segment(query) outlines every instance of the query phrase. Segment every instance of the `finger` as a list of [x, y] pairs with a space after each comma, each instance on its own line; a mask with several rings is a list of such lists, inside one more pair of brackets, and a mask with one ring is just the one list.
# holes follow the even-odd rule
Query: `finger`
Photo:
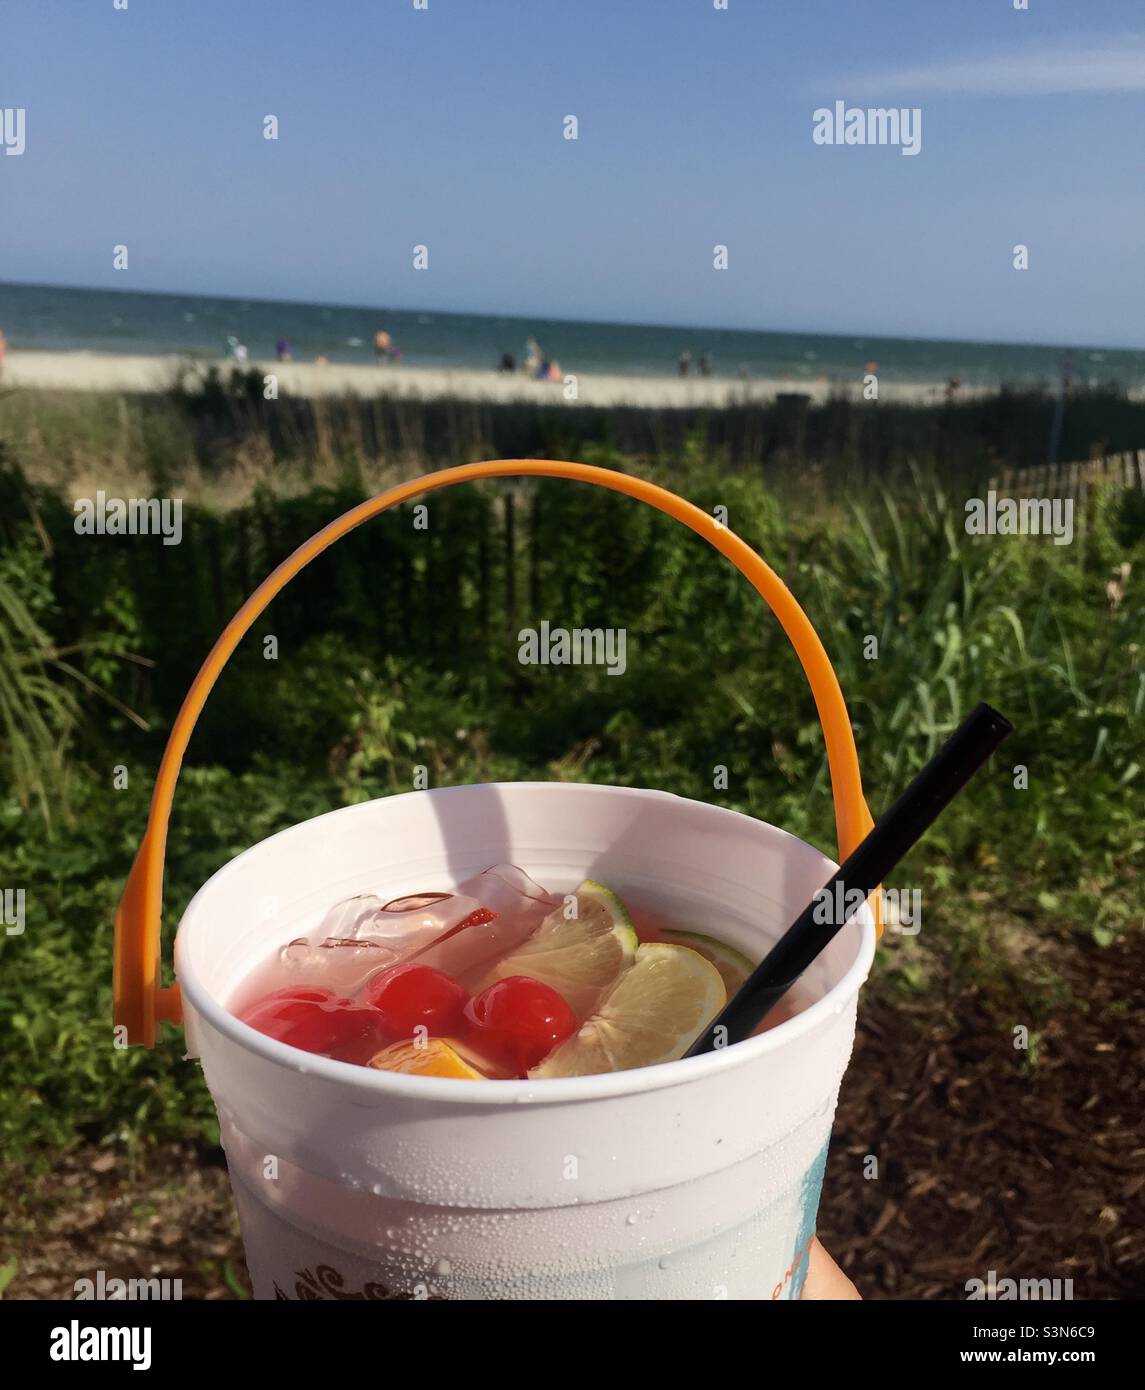
[[845, 1300], [860, 1300], [861, 1296], [854, 1284], [827, 1252], [816, 1237], [811, 1245], [807, 1275], [801, 1296], [804, 1300], [836, 1301]]

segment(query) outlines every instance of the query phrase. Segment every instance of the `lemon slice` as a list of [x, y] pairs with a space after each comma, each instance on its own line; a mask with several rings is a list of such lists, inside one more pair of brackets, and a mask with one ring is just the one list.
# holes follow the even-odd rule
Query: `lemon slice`
[[531, 1079], [565, 1077], [624, 1070], [675, 1060], [681, 1056], [726, 1002], [726, 990], [717, 968], [696, 951], [674, 944], [652, 943], [639, 946], [633, 966], [622, 974], [594, 1015], [574, 1034], [528, 1074]]
[[712, 963], [720, 973], [728, 998], [732, 997], [756, 968], [748, 957], [736, 949], [712, 937], [695, 932], [669, 929], [662, 932], [660, 939], [666, 943], [684, 946], [696, 951]]
[[638, 941], [628, 914], [618, 896], [598, 883], [585, 880], [576, 891], [576, 917], [566, 917], [564, 905], [551, 912], [529, 938], [511, 954], [498, 962], [480, 983], [474, 993], [501, 979], [522, 975], [543, 982], [558, 992], [581, 1020], [590, 1015], [606, 991], [635, 960]]
[[372, 1068], [414, 1075], [443, 1077], [471, 1080], [487, 1079], [464, 1060], [449, 1042], [434, 1038], [422, 1045], [409, 1041], [396, 1042], [377, 1053], [367, 1064]]

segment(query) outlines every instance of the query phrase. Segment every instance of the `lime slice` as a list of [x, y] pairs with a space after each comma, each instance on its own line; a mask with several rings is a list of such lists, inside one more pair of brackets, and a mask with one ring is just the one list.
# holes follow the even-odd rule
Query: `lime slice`
[[639, 946], [633, 966], [622, 974], [592, 1018], [528, 1074], [531, 1079], [565, 1077], [624, 1070], [675, 1060], [681, 1056], [726, 1002], [726, 990], [717, 968], [696, 951], [679, 945], [651, 943]]
[[558, 991], [580, 1020], [588, 1016], [617, 977], [634, 962], [637, 944], [636, 932], [620, 899], [608, 889], [592, 881], [584, 881], [576, 891], [576, 917], [566, 917], [564, 905], [552, 911], [530, 937], [510, 955], [500, 960], [480, 983], [474, 993], [500, 979], [522, 975], [538, 980]]
[[712, 937], [694, 932], [678, 930], [664, 930], [660, 939], [666, 943], [680, 945], [696, 951], [712, 963], [720, 973], [728, 997], [732, 998], [756, 967], [748, 957], [736, 949]]

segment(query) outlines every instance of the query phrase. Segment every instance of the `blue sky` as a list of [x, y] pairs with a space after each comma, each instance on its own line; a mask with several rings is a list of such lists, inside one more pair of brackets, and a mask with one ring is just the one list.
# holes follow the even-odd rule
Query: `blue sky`
[[[104, 0], [5, 0], [0, 35], [0, 107], [26, 108], [26, 152], [0, 159], [0, 279], [448, 310], [759, 328], [1139, 346], [1145, 343], [1145, 145], [1145, 7], [1140, 0], [1031, 0], [1023, 13], [1006, 0], [731, 0], [722, 12], [709, 0], [429, 0], [425, 12], [406, 0], [130, 0], [126, 12]], [[840, 99], [849, 104], [922, 108], [922, 152], [914, 158], [893, 147], [816, 146], [811, 113]], [[130, 270], [113, 272], [111, 248], [128, 244]], [[429, 246], [429, 271], [412, 270], [413, 244]], [[1029, 245], [1030, 270], [1012, 269], [1012, 246]], [[729, 270], [711, 269], [715, 244], [728, 246]], [[266, 113], [279, 117], [278, 142], [261, 137]], [[561, 137], [565, 115], [578, 116], [579, 140]]]

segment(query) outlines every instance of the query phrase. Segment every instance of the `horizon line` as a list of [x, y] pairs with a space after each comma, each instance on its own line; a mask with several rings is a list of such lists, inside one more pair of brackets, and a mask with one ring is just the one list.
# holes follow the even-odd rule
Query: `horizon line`
[[778, 336], [876, 340], [922, 343], [946, 343], [983, 347], [1038, 348], [1063, 352], [1092, 349], [1132, 353], [1145, 353], [1145, 344], [1131, 345], [1089, 341], [1056, 342], [962, 337], [949, 337], [850, 330], [748, 328], [723, 325], [587, 318], [537, 313], [531, 315], [494, 313], [455, 309], [431, 309], [325, 300], [278, 299], [255, 295], [241, 295], [179, 290], [129, 289], [100, 286], [0, 279], [0, 287], [71, 291], [112, 295], [130, 294], [156, 297], [213, 299], [241, 303], [316, 308], [374, 310], [385, 312], [513, 321], [526, 324], [533, 321], [673, 331], [767, 334]]

